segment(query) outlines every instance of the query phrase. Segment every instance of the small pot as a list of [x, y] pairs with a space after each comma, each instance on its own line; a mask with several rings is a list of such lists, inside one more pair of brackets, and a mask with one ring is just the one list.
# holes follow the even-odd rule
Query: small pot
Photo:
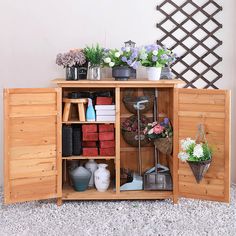
[[74, 66], [70, 67], [66, 67], [66, 80], [78, 80], [78, 75], [77, 77], [78, 69], [78, 68]]
[[162, 68], [160, 79], [163, 80], [169, 80], [174, 79], [174, 73], [173, 75], [172, 71], [170, 67], [166, 67]]
[[116, 66], [118, 67], [113, 67], [112, 70], [112, 77], [116, 78], [114, 79], [117, 80], [128, 80], [131, 76], [131, 72], [130, 67], [126, 66]]
[[161, 72], [162, 68], [160, 67], [147, 67], [147, 72], [148, 80], [155, 81], [160, 79]]
[[101, 67], [98, 65], [92, 65], [89, 63], [87, 75], [87, 79], [90, 80], [100, 80], [101, 78]]

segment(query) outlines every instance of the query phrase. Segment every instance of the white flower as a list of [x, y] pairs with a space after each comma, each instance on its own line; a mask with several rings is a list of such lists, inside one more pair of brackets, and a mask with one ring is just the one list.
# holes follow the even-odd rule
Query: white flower
[[189, 157], [189, 154], [185, 152], [181, 152], [178, 154], [178, 158], [182, 161], [186, 161]]
[[157, 49], [156, 51], [155, 49], [153, 52], [153, 56], [154, 54], [156, 56], [158, 53]]
[[109, 65], [109, 67], [112, 67], [116, 64], [114, 62], [110, 62]]
[[197, 144], [194, 148], [193, 152], [193, 156], [198, 157], [196, 158], [201, 158], [203, 155], [203, 149], [201, 144]]
[[142, 60], [146, 60], [148, 55], [147, 53], [141, 53], [140, 58]]
[[120, 54], [121, 53], [117, 52], [114, 54], [116, 58], [119, 58], [120, 56]]
[[148, 133], [149, 135], [153, 134], [153, 128], [149, 130]]
[[195, 140], [190, 139], [192, 138], [187, 138], [182, 140], [181, 141], [181, 146], [182, 150], [186, 151], [188, 149], [191, 144], [195, 144]]
[[111, 58], [108, 57], [104, 59], [105, 64], [106, 63], [110, 63], [111, 62]]
[[130, 47], [126, 47], [125, 50], [126, 52], [130, 52]]

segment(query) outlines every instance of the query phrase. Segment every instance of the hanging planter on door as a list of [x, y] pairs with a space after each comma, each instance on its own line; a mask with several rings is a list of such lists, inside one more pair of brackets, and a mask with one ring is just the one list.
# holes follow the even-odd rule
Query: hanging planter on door
[[181, 147], [182, 151], [178, 154], [179, 159], [183, 161], [188, 163], [193, 173], [197, 183], [200, 183], [210, 166], [212, 159], [212, 152], [211, 148], [209, 148], [207, 140], [205, 135], [204, 128], [202, 124], [199, 124], [197, 134], [195, 140], [188, 138], [181, 140]]

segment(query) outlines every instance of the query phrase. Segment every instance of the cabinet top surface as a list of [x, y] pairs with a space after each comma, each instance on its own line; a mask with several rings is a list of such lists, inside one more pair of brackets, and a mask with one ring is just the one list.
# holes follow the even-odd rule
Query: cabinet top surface
[[165, 87], [169, 88], [176, 87], [181, 84], [185, 83], [181, 80], [177, 79], [169, 80], [163, 80], [151, 81], [147, 79], [144, 78], [130, 79], [126, 81], [118, 81], [113, 78], [104, 78], [100, 80], [88, 80], [70, 81], [63, 79], [54, 79], [52, 82], [56, 84], [60, 87]]

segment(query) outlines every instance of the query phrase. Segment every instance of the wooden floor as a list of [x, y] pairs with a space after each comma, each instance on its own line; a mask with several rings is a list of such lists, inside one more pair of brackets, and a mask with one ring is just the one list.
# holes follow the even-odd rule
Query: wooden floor
[[127, 200], [150, 199], [154, 200], [157, 199], [165, 199], [172, 198], [173, 192], [171, 191], [143, 191], [145, 190], [137, 191], [123, 191], [119, 193], [115, 192], [114, 188], [110, 188], [105, 192], [98, 192], [95, 188], [89, 189], [83, 192], [79, 192], [75, 191], [72, 187], [67, 185], [68, 186], [63, 186], [63, 193], [62, 200]]

